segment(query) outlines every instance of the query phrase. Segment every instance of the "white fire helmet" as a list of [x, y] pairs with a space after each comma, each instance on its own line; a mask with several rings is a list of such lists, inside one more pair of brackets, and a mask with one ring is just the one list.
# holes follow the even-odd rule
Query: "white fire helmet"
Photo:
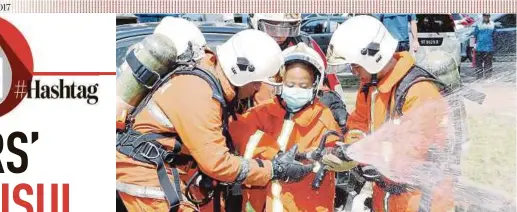
[[318, 76], [315, 78], [316, 82], [313, 86], [317, 89], [323, 84], [325, 73], [325, 69], [324, 62], [319, 54], [313, 49], [306, 44], [302, 42], [283, 50], [283, 53], [285, 62], [285, 66], [286, 66], [292, 63], [303, 63], [307, 64], [311, 66]]
[[217, 57], [221, 67], [232, 85], [240, 87], [252, 82], [263, 82], [277, 86], [282, 84], [275, 82], [272, 78], [276, 77], [280, 70], [283, 70], [284, 64], [284, 60], [282, 56], [282, 51], [277, 43], [268, 35], [258, 30], [249, 29], [239, 32], [234, 35], [227, 41], [216, 48]]
[[177, 60], [181, 62], [186, 62], [192, 60], [197, 61], [204, 57], [205, 52], [205, 48], [207, 43], [202, 33], [198, 27], [194, 24], [186, 20], [181, 18], [171, 17], [164, 17], [160, 22], [156, 28], [155, 27], [154, 33], [158, 34], [162, 34], [166, 36], [173, 41], [177, 50], [178, 59]]
[[301, 13], [255, 13], [250, 15], [250, 25], [254, 28], [265, 32], [273, 37], [291, 37], [298, 36], [300, 32], [301, 18]]
[[331, 38], [327, 52], [327, 60], [329, 67], [341, 66], [345, 64], [354, 64], [362, 66], [369, 74], [377, 74], [383, 69], [392, 58], [398, 45], [398, 41], [391, 35], [382, 22], [371, 16], [361, 15], [350, 18], [340, 25]]

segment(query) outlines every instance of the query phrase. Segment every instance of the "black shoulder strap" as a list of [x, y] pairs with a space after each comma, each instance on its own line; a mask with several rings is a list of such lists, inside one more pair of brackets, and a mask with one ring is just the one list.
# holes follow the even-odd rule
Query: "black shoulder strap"
[[181, 65], [175, 68], [176, 70], [172, 72], [162, 79], [148, 94], [135, 109], [131, 114], [132, 117], [136, 116], [147, 104], [155, 92], [161, 87], [169, 80], [172, 75], [192, 75], [197, 76], [201, 78], [207, 82], [213, 91], [213, 98], [220, 102], [225, 109], [227, 106], [224, 96], [223, 90], [221, 84], [213, 74], [196, 66]]
[[396, 89], [394, 98], [395, 104], [395, 111], [392, 111], [397, 114], [391, 114], [393, 115], [403, 116], [402, 109], [408, 92], [410, 87], [417, 83], [425, 81], [429, 81], [433, 82], [437, 84], [441, 87], [445, 88], [446, 85], [441, 81], [436, 76], [424, 69], [418, 66], [413, 66], [409, 72], [406, 75], [399, 83]]
[[[218, 101], [219, 101], [223, 109], [222, 114], [222, 133], [225, 138], [227, 147], [232, 154], [236, 154], [237, 152], [230, 134], [228, 128], [229, 117], [232, 116], [235, 120], [236, 118], [234, 105], [235, 101], [233, 101], [229, 104], [226, 103], [224, 95], [224, 91], [220, 82], [214, 75], [207, 71], [199, 67], [195, 67], [192, 71], [180, 71], [175, 74], [182, 75], [192, 75], [197, 76], [205, 80], [209, 85], [212, 89], [213, 92], [212, 97]], [[234, 207], [242, 205], [234, 203], [234, 201], [242, 201], [242, 197], [240, 191], [240, 185], [235, 184], [231, 186], [231, 188], [229, 192], [225, 198], [227, 202], [232, 202]], [[219, 211], [220, 205], [220, 199], [221, 191], [217, 189], [222, 189], [222, 187], [218, 186], [214, 192], [214, 198], [213, 202], [215, 210], [213, 211]], [[233, 205], [227, 205], [226, 211], [241, 211], [241, 209], [236, 209], [231, 210], [227, 209]]]
[[224, 96], [224, 91], [220, 82], [212, 73], [197, 66], [190, 66], [184, 65], [178, 67], [160, 82], [144, 99], [132, 113], [131, 116], [132, 117], [136, 116], [147, 104], [153, 95], [155, 91], [165, 84], [172, 75], [193, 75], [198, 77], [204, 80], [208, 83], [211, 88], [213, 92], [212, 97], [220, 103], [223, 109], [223, 133], [225, 136], [227, 141], [227, 145], [232, 152], [236, 151], [228, 132], [228, 120], [231, 115], [235, 119], [236, 117], [233, 106], [227, 104]]

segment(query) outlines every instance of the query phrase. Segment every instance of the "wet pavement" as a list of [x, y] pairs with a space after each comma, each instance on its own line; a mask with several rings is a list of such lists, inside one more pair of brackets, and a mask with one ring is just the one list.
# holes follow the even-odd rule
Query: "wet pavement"
[[[492, 79], [485, 80], [494, 82], [495, 81], [503, 83], [516, 83], [516, 71], [517, 69], [515, 61], [509, 61], [505, 60], [500, 62], [496, 60], [493, 64], [493, 74]], [[461, 76], [464, 83], [471, 83], [476, 80], [475, 75], [475, 68], [472, 67], [472, 63], [467, 61], [468, 62], [461, 63]]]

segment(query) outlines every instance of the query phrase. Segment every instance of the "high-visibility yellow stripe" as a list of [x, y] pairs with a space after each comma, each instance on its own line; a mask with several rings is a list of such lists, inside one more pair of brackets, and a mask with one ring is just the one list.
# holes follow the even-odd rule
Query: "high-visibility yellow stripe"
[[[282, 130], [279, 137], [278, 136], [277, 142], [280, 147], [281, 151], [285, 151], [290, 136], [294, 127], [294, 122], [290, 120], [285, 120], [283, 124]], [[272, 203], [273, 208], [272, 212], [279, 212], [283, 211], [283, 205], [281, 201], [281, 192], [282, 188], [279, 182], [275, 180], [276, 181], [273, 181], [271, 189], [273, 197], [273, 205]]]
[[370, 133], [373, 133], [375, 128], [375, 106], [376, 98], [378, 94], [379, 91], [378, 91], [377, 87], [374, 87], [372, 94], [371, 92], [371, 96], [370, 101], [371, 99], [370, 106]]
[[246, 146], [244, 157], [246, 159], [251, 159], [256, 148], [261, 139], [264, 134], [264, 132], [259, 130], [257, 130], [250, 138]]

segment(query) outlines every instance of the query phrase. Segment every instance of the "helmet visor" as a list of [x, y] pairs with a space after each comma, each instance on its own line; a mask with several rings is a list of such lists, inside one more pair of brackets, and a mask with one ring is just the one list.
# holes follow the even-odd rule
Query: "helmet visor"
[[293, 37], [299, 35], [300, 27], [300, 22], [296, 21], [297, 22], [284, 22], [265, 20], [259, 20], [257, 24], [258, 26], [258, 30], [264, 31], [266, 33], [273, 37]]
[[288, 55], [284, 58], [285, 64], [288, 64], [300, 62], [307, 64], [313, 67], [319, 76], [324, 74], [324, 69], [323, 64], [321, 64], [315, 59], [307, 55], [302, 54], [298, 53], [296, 53]]

